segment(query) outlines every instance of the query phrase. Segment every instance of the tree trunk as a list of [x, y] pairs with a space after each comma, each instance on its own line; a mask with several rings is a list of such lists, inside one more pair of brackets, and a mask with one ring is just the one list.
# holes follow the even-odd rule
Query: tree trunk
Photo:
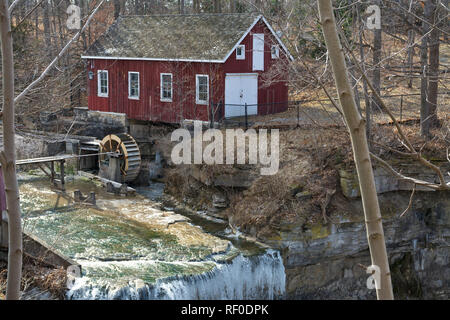
[[[381, 90], [381, 75], [380, 70], [381, 68], [380, 63], [381, 59], [382, 41], [382, 29], [376, 29], [372, 32], [374, 33], [373, 46], [373, 64], [372, 83], [377, 94], [381, 96], [380, 92]], [[371, 100], [371, 112], [381, 112], [381, 105], [377, 99], [373, 94]], [[377, 4], [381, 9], [381, 2], [379, 0], [375, 1], [376, 6]]]
[[[435, 26], [430, 32], [429, 43], [429, 66], [428, 89], [428, 98], [429, 108], [428, 112], [429, 124], [431, 128], [435, 128], [439, 126], [439, 121], [437, 115], [438, 86], [439, 74], [439, 57], [440, 37], [440, 33], [439, 26]], [[438, 13], [439, 9], [437, 5], [437, 0], [431, 0], [432, 8], [431, 6], [430, 24], [433, 25], [438, 22]]]
[[179, 14], [185, 14], [185, 1], [183, 0], [179, 0], [178, 4], [179, 6]]
[[235, 13], [236, 11], [236, 1], [238, 0], [230, 0], [230, 13]]
[[333, 71], [338, 94], [341, 105], [348, 127], [352, 144], [354, 158], [358, 175], [367, 231], [367, 235], [372, 262], [372, 264], [380, 268], [380, 282], [377, 291], [377, 295], [378, 299], [393, 299], [393, 294], [389, 267], [379, 206], [372, 167], [369, 152], [365, 131], [365, 124], [357, 109], [349, 82], [342, 48], [338, 37], [334, 15], [331, 0], [318, 0], [318, 4], [321, 24]]
[[200, 13], [200, 0], [193, 0], [193, 9], [194, 13]]
[[[368, 92], [367, 83], [365, 78], [362, 79], [363, 84], [363, 88], [365, 103], [365, 107], [366, 129], [366, 136], [368, 140], [368, 145], [370, 150], [371, 129], [372, 119], [372, 115], [370, 102], [370, 98]], [[363, 37], [362, 35], [364, 31], [364, 25], [359, 14], [360, 6], [357, 6], [357, 19], [359, 23], [359, 49], [360, 53], [361, 65], [364, 73], [366, 72], [365, 65], [365, 56], [363, 44]]]
[[429, 1], [426, 1], [424, 5], [424, 21], [422, 21], [422, 38], [420, 50], [421, 56], [421, 97], [420, 120], [420, 131], [422, 136], [426, 138], [430, 138], [430, 122], [428, 118], [430, 109], [427, 96], [428, 94], [428, 40], [429, 36], [428, 33], [430, 29], [428, 22], [430, 18], [431, 12], [431, 5]]
[[262, 12], [263, 11], [263, 7], [262, 2], [261, 0], [255, 0], [254, 3], [255, 6], [258, 12]]
[[43, 1], [42, 5], [43, 13], [43, 18], [44, 36], [46, 51], [49, 58], [52, 56], [52, 52], [53, 52], [52, 48], [51, 35], [50, 25], [49, 12], [49, 4], [47, 1]]
[[[37, 8], [34, 13], [35, 23], [35, 40], [38, 40], [39, 38], [39, 8]], [[36, 0], [35, 3], [36, 4], [37, 4], [39, 0]]]
[[217, 13], [221, 13], [221, 1], [219, 0], [214, 0], [214, 12]]
[[[411, 26], [409, 30], [408, 31], [408, 42], [407, 61], [409, 68], [409, 75], [408, 88], [412, 88], [413, 80], [413, 76], [412, 78], [413, 72], [414, 48], [415, 36], [415, 32], [413, 27]], [[408, 19], [409, 23], [414, 26], [415, 18], [411, 13]], [[409, 9], [412, 10], [412, 8]]]
[[117, 19], [120, 15], [121, 9], [121, 5], [120, 0], [114, 0], [114, 18]]
[[20, 289], [22, 269], [22, 233], [21, 218], [19, 202], [19, 192], [15, 166], [16, 158], [14, 115], [14, 70], [12, 37], [10, 19], [8, 11], [8, 0], [0, 0], [0, 32], [2, 57], [3, 111], [3, 128], [4, 150], [1, 151], [0, 156], [5, 183], [6, 198], [8, 218], [9, 240], [8, 263], [7, 288], [6, 298], [9, 300], [18, 300], [20, 297]]

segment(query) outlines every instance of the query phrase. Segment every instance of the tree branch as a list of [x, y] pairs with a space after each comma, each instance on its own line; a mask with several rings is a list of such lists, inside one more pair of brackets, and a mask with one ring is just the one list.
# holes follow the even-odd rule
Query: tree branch
[[376, 155], [374, 153], [370, 152], [371, 157], [378, 161], [379, 163], [395, 176], [400, 179], [411, 182], [411, 183], [424, 186], [434, 190], [450, 190], [450, 185], [446, 184], [438, 184], [430, 182], [405, 176], [396, 171], [392, 166], [387, 163], [387, 162]]
[[403, 212], [400, 216], [401, 217], [403, 217], [409, 210], [412, 206], [412, 204], [413, 198], [416, 190], [416, 186], [415, 184], [411, 194], [408, 206]]
[[8, 10], [8, 14], [11, 15], [12, 12], [17, 5], [21, 0], [14, 0], [14, 2], [9, 6]]
[[32, 13], [41, 5], [44, 0], [41, 0], [27, 13], [26, 14], [14, 27], [12, 31], [14, 32]]
[[52, 68], [59, 60], [65, 53], [69, 48], [73, 42], [77, 41], [80, 36], [85, 30], [89, 24], [91, 20], [105, 0], [102, 0], [99, 5], [95, 8], [86, 21], [81, 30], [77, 32], [53, 60], [36, 80], [35, 80], [29, 85], [16, 97], [15, 96], [14, 102], [16, 103], [26, 96], [26, 94], [40, 82], [41, 82]]

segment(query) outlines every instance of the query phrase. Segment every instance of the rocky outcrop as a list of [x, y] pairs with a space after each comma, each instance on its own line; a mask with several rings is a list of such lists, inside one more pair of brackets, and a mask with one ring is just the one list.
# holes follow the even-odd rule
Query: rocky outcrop
[[208, 186], [220, 187], [239, 188], [249, 188], [258, 177], [259, 175], [255, 173], [254, 167], [248, 166], [244, 166], [239, 167], [234, 167], [228, 172], [212, 172], [208, 171], [208, 167], [197, 166], [193, 166], [189, 167], [189, 174], [194, 178], [200, 182]]
[[[376, 187], [379, 194], [388, 192], [399, 191], [411, 191], [414, 187], [413, 183], [405, 180], [399, 179], [394, 176], [383, 167], [374, 167], [374, 175]], [[430, 169], [420, 165], [405, 162], [394, 165], [394, 168], [403, 175], [430, 182], [439, 183], [436, 173]], [[341, 191], [346, 197], [355, 199], [360, 197], [358, 178], [354, 170], [349, 170], [341, 169], [339, 171]], [[443, 172], [450, 171], [450, 165], [445, 161], [436, 162]], [[415, 186], [416, 190], [431, 191], [431, 189], [421, 186]], [[450, 176], [444, 176], [447, 182], [450, 182]]]
[[[286, 273], [286, 299], [375, 299], [375, 292], [367, 288], [366, 283], [368, 276], [362, 266], [370, 266], [370, 260], [361, 204], [357, 199], [352, 204], [357, 214], [350, 217], [344, 217], [327, 225], [315, 225], [307, 227], [293, 224], [283, 226], [279, 239], [269, 241], [271, 245], [282, 249]], [[383, 194], [379, 197], [383, 218], [383, 223], [391, 269], [395, 296], [401, 299], [448, 299], [450, 295], [450, 249], [449, 245], [450, 231], [450, 194], [443, 192], [417, 192], [413, 207], [403, 218], [398, 216], [408, 205], [410, 192], [394, 192]]]

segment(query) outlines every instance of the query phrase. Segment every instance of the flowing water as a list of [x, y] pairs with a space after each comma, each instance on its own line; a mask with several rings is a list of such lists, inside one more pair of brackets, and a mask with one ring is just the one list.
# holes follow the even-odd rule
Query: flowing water
[[285, 290], [285, 275], [283, 263], [279, 252], [259, 247], [252, 243], [230, 237], [226, 225], [214, 220], [206, 220], [199, 215], [178, 209], [171, 209], [162, 199], [163, 184], [155, 184], [147, 188], [139, 188], [137, 195], [125, 198], [106, 193], [101, 186], [85, 178], [77, 177], [66, 184], [67, 193], [72, 194], [75, 189], [81, 190], [85, 195], [92, 191], [96, 192], [97, 207], [90, 207], [73, 204], [70, 199], [60, 196], [51, 189], [50, 183], [41, 177], [32, 178], [28, 176], [20, 180], [21, 203], [25, 231], [39, 237], [59, 252], [75, 260], [82, 268], [82, 276], [76, 279], [74, 286], [67, 292], [67, 299], [281, 299]]

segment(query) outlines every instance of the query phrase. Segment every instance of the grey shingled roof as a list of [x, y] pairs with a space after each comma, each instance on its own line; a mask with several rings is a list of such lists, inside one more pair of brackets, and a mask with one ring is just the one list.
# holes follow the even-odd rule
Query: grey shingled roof
[[198, 15], [164, 15], [142, 16], [120, 16], [103, 35], [99, 37], [87, 51], [84, 56], [145, 58], [158, 59], [201, 60], [224, 60], [228, 54], [255, 21], [258, 16], [257, 14], [202, 14]]

